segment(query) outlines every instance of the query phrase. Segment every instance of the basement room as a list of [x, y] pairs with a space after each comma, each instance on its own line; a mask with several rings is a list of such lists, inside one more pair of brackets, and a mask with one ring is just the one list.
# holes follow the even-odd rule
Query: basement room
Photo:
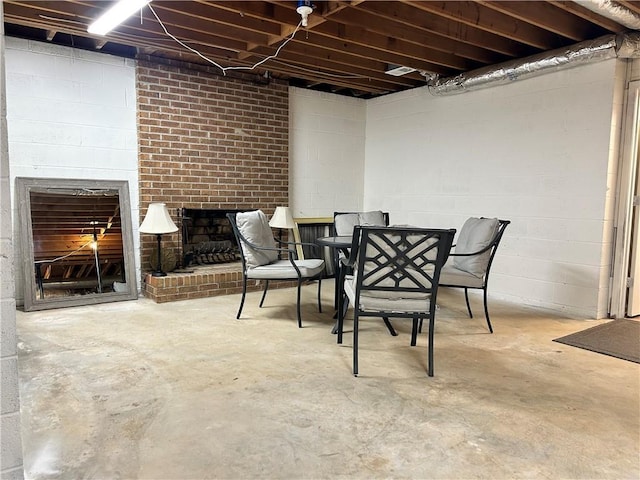
[[640, 277], [639, 143], [640, 127], [640, 2], [624, 0], [446, 1], [317, 0], [217, 1], [130, 0], [46, 2], [3, 0], [1, 11], [0, 298], [2, 392], [0, 476], [9, 479], [322, 479], [327, 478], [500, 479], [640, 479]]

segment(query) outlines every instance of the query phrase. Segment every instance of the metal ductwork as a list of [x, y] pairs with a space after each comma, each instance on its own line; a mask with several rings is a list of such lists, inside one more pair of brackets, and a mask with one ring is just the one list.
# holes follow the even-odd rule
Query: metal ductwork
[[640, 32], [635, 32], [617, 35], [607, 35], [594, 40], [581, 42], [572, 46], [551, 51], [529, 57], [479, 69], [474, 71], [443, 79], [435, 78], [427, 73], [423, 73], [428, 82], [429, 90], [436, 95], [444, 95], [464, 92], [497, 85], [510, 83], [516, 80], [537, 76], [541, 74], [594, 62], [615, 58], [640, 58]]

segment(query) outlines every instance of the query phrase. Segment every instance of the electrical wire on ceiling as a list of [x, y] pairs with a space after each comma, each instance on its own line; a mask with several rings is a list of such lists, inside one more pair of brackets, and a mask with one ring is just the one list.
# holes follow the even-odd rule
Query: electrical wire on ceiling
[[252, 66], [234, 66], [224, 67], [195, 49], [186, 44], [170, 33], [150, 3], [147, 7], [148, 7], [165, 33], [167, 35], [179, 44], [209, 63], [220, 69], [225, 76], [228, 70], [253, 70], [267, 61], [276, 58], [284, 46], [293, 39], [303, 22], [301, 20], [291, 34], [276, 50], [274, 54], [266, 57]]
[[[172, 39], [185, 48], [194, 53], [204, 60], [220, 69], [226, 75], [226, 70], [253, 70], [267, 61], [275, 59], [286, 44], [293, 39], [295, 35], [303, 23], [301, 20], [292, 33], [277, 49], [275, 53], [265, 58], [252, 66], [236, 66], [224, 67], [206, 56], [194, 48], [186, 44], [170, 33], [151, 5], [149, 3], [148, 7], [165, 33]], [[358, 78], [367, 79], [371, 77], [360, 75], [340, 75], [307, 68], [289, 63], [279, 59], [275, 61], [283, 65], [303, 71], [314, 73], [321, 73], [326, 76], [334, 78], [351, 79]]]

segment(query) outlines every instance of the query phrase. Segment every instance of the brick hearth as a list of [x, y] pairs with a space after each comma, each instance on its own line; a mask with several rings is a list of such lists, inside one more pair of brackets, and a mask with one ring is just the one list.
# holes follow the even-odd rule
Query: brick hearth
[[[145, 275], [143, 286], [144, 296], [159, 303], [240, 293], [242, 292], [242, 275], [240, 262], [198, 267], [189, 273], [180, 273], [172, 272], [163, 277], [153, 277], [150, 273]], [[247, 291], [263, 290], [263, 285], [258, 281], [254, 280], [247, 283]], [[296, 282], [270, 282], [270, 288], [284, 288], [294, 286]]]

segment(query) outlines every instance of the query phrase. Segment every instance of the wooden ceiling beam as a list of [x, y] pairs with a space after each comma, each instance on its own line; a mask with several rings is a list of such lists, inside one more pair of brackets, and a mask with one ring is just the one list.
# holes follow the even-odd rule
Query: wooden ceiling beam
[[[482, 48], [456, 41], [444, 36], [428, 31], [420, 30], [397, 22], [389, 21], [378, 29], [366, 28], [362, 27], [370, 13], [361, 12], [357, 21], [350, 15], [340, 17], [313, 28], [313, 32], [339, 39], [364, 45], [371, 45], [381, 49], [397, 47], [403, 49], [405, 44], [421, 46], [486, 64], [505, 60], [503, 56]], [[406, 47], [407, 55], [411, 47]], [[422, 57], [425, 61], [428, 57]]]
[[[246, 73], [260, 75], [267, 71], [271, 72], [276, 76], [280, 75], [286, 78], [292, 77], [323, 83], [334, 83], [342, 86], [346, 88], [351, 88], [368, 95], [378, 95], [388, 93], [396, 90], [398, 86], [389, 84], [383, 86], [379, 86], [365, 79], [346, 79], [338, 77], [332, 77], [320, 71], [309, 71], [309, 69], [302, 70], [273, 61], [268, 61], [256, 69], [243, 71]], [[195, 54], [183, 51], [179, 56], [179, 59], [186, 62], [203, 63]], [[249, 67], [254, 64], [261, 58], [257, 56], [250, 61], [244, 60], [235, 62], [236, 66], [245, 66]]]
[[[291, 43], [302, 43], [306, 45], [311, 45], [340, 54], [347, 54], [355, 56], [365, 60], [375, 60], [387, 64], [401, 64], [421, 70], [427, 70], [443, 74], [448, 74], [469, 68], [470, 62], [457, 63], [455, 67], [448, 65], [443, 65], [422, 58], [417, 51], [412, 52], [411, 56], [405, 55], [403, 51], [394, 51], [388, 47], [384, 49], [366, 46], [329, 37], [319, 38], [317, 32], [309, 32], [308, 36], [295, 41]], [[422, 52], [429, 53], [426, 48]], [[445, 60], [441, 56], [440, 60]], [[356, 59], [352, 59], [352, 64]]]
[[[237, 24], [231, 24], [228, 17], [231, 16], [230, 12], [218, 9], [216, 12], [210, 12], [212, 16], [207, 18], [182, 11], [166, 8], [162, 2], [154, 2], [150, 4], [162, 22], [170, 32], [180, 38], [174, 31], [182, 30], [181, 35], [186, 38], [193, 38], [197, 36], [209, 36], [213, 34], [219, 38], [237, 39], [241, 38], [245, 45], [250, 43], [265, 44], [269, 38], [269, 34], [265, 32], [258, 32], [252, 29], [247, 29], [239, 28]], [[144, 20], [150, 22], [157, 22], [156, 18], [152, 15], [145, 15]], [[202, 8], [201, 5], [195, 4], [201, 12]], [[256, 19], [248, 18], [255, 23]], [[190, 30], [194, 34], [187, 34]], [[219, 20], [218, 14], [223, 18]], [[264, 22], [268, 28], [268, 22]], [[238, 19], [243, 18], [237, 15]]]
[[557, 35], [485, 7], [478, 2], [419, 1], [411, 0], [402, 0], [405, 4], [431, 14], [438, 15], [448, 20], [456, 21], [466, 25], [478, 28], [490, 33], [509, 39], [543, 50], [556, 48], [562, 39]]
[[594, 32], [594, 28], [592, 24], [576, 16], [549, 3], [539, 1], [531, 2], [501, 0], [499, 1], [491, 0], [478, 2], [483, 6], [510, 16], [516, 19], [546, 30], [553, 33], [560, 35], [573, 41], [579, 41], [586, 37], [603, 34], [606, 32]]
[[[407, 87], [415, 87], [417, 84], [415, 80], [404, 77], [395, 77], [384, 74], [386, 64], [379, 62], [369, 61], [364, 64], [366, 68], [357, 65], [349, 55], [336, 52], [327, 52], [310, 44], [306, 45], [298, 44], [280, 54], [277, 59], [271, 60], [263, 65], [268, 68], [268, 62], [292, 62], [305, 67], [320, 70], [316, 73], [325, 73], [329, 76], [346, 77], [353, 77], [352, 81], [359, 79], [367, 83], [374, 81], [381, 82], [380, 86], [389, 89], [400, 86]], [[269, 47], [260, 47], [254, 53], [267, 53], [262, 50]]]
[[[349, 84], [362, 88], [366, 86], [371, 86], [388, 91], [396, 89], [411, 88], [418, 86], [421, 82], [405, 77], [394, 77], [384, 74], [382, 68], [376, 71], [351, 66], [342, 59], [335, 60], [331, 57], [324, 56], [318, 53], [314, 54], [314, 49], [303, 48], [288, 51], [277, 58], [266, 63], [261, 66], [269, 71], [273, 68], [291, 66], [299, 71], [298, 75], [303, 76], [309, 74], [315, 78], [322, 77], [326, 84], [328, 79], [332, 81], [336, 79], [341, 80], [342, 84]], [[269, 47], [261, 47], [254, 53], [258, 54]]]
[[[295, 11], [270, 2], [246, 1], [231, 0], [211, 2], [213, 1], [196, 0], [196, 2], [214, 5], [219, 8], [266, 21], [274, 22], [281, 25], [281, 29], [284, 27], [295, 27], [300, 22], [300, 15]], [[281, 36], [288, 36], [283, 34], [281, 30]]]
[[[116, 41], [133, 46], [141, 45], [166, 44], [168, 49], [171, 42], [183, 51], [184, 47], [180, 46], [165, 34], [161, 27], [155, 19], [148, 18], [142, 26], [131, 20], [120, 25], [117, 30], [112, 30], [107, 36], [97, 36], [98, 40]], [[5, 17], [25, 25], [30, 26], [28, 22], [41, 28], [56, 23], [48, 14], [46, 19], [40, 18], [40, 5], [52, 2], [37, 2], [30, 7], [26, 7], [17, 3], [7, 2], [5, 6]], [[59, 31], [81, 36], [96, 38], [86, 32], [86, 28], [93, 18], [78, 14], [66, 14], [75, 16], [74, 21], [66, 21], [62, 19], [56, 26]], [[235, 53], [246, 49], [246, 42], [234, 40], [213, 35], [203, 36], [198, 40], [201, 44]], [[168, 30], [177, 37], [190, 35], [193, 31], [175, 27], [169, 27]], [[127, 36], [135, 40], [126, 41]]]
[[[448, 54], [432, 48], [428, 45], [420, 45], [408, 42], [349, 25], [338, 24], [334, 22], [327, 22], [311, 30], [308, 35], [309, 39], [316, 38], [319, 45], [340, 50], [347, 50], [371, 58], [387, 58], [386, 62], [396, 64], [402, 63], [418, 69], [427, 69], [426, 63], [456, 70], [464, 70], [477, 68], [479, 64], [466, 58]], [[320, 35], [325, 38], [319, 38], [314, 35]]]
[[[396, 64], [401, 64], [421, 70], [428, 70], [435, 73], [448, 74], [458, 71], [472, 69], [482, 65], [464, 58], [448, 55], [438, 50], [421, 45], [403, 42], [391, 37], [378, 34], [374, 32], [361, 31], [350, 36], [333, 22], [323, 21], [317, 22], [306, 30], [302, 30], [297, 33], [296, 38], [306, 33], [307, 37], [314, 32], [320, 33], [325, 38], [319, 38], [318, 43], [321, 47], [341, 52], [347, 51], [364, 58], [386, 59], [385, 63]], [[248, 46], [247, 53], [240, 53], [239, 58], [249, 58], [251, 52], [256, 50], [261, 44], [253, 44]], [[295, 8], [293, 3], [291, 8], [282, 6], [277, 2], [272, 2], [273, 6], [285, 11]], [[333, 10], [332, 14], [344, 10], [345, 4], [342, 8]], [[280, 43], [285, 40], [281, 37], [277, 37]], [[271, 41], [275, 39], [270, 39], [269, 44], [275, 46]]]
[[551, 4], [574, 15], [599, 26], [612, 33], [621, 33], [627, 30], [625, 27], [582, 6], [572, 1], [568, 1], [546, 0]]
[[191, 16], [211, 21], [217, 24], [230, 26], [236, 29], [240, 29], [261, 34], [268, 36], [280, 34], [281, 28], [280, 23], [240, 14], [240, 13], [220, 8], [215, 3], [190, 1], [188, 10], [184, 8], [186, 2], [182, 1], [167, 1], [163, 0], [162, 2], [154, 2], [153, 5], [156, 10], [163, 10], [175, 14], [179, 14]]
[[[178, 56], [188, 51], [168, 37], [164, 39], [143, 39], [137, 35], [131, 35], [122, 33], [118, 33], [110, 36], [108, 40], [95, 40], [97, 41], [112, 42], [133, 47], [140, 49], [147, 49], [154, 52], [161, 51], [166, 55], [171, 54]], [[44, 29], [49, 24], [45, 21], [37, 22], [30, 18], [25, 19], [17, 16], [5, 14], [5, 20], [15, 24], [30, 27], [40, 28]], [[207, 51], [207, 55], [221, 62], [236, 61], [236, 53], [226, 49], [219, 49], [210, 47]], [[59, 27], [57, 31], [70, 35], [83, 36], [87, 36], [85, 31], [76, 27]], [[197, 58], [194, 54], [191, 61], [193, 61]], [[202, 59], [198, 59], [197, 63], [202, 63]], [[163, 44], [162, 48], [158, 44]]]
[[349, 17], [349, 22], [358, 21], [358, 16], [363, 13], [369, 13], [379, 17], [377, 23], [370, 19], [366, 20], [367, 29], [374, 29], [378, 31], [385, 28], [386, 22], [396, 22], [411, 28], [416, 28], [442, 35], [453, 40], [462, 42], [512, 57], [526, 56], [536, 52], [536, 50], [517, 42], [471, 26], [460, 23], [455, 24], [440, 16], [418, 11], [411, 5], [394, 2], [394, 9], [391, 13], [385, 2], [374, 1], [363, 4], [341, 14], [339, 20], [342, 21]]
[[[140, 53], [201, 64], [208, 62], [222, 66], [248, 67], [244, 72], [260, 77], [268, 70], [274, 77], [341, 93], [348, 90], [355, 96], [373, 96], [424, 84], [424, 79], [418, 72], [402, 77], [384, 75], [387, 64], [408, 66], [418, 70], [448, 76], [555, 48], [608, 33], [620, 33], [626, 28], [573, 2], [556, 0], [538, 0], [527, 2], [512, 0], [438, 1], [317, 0], [307, 28], [301, 28], [278, 56], [253, 69], [253, 65], [274, 54], [298, 26], [301, 19], [294, 0], [245, 1], [229, 0], [155, 0], [151, 5], [170, 33], [201, 54], [191, 51], [168, 36], [148, 8], [143, 9], [142, 18], [137, 14], [104, 37], [92, 36], [85, 31], [87, 27], [111, 2], [83, 0], [52, 1], [4, 0], [5, 23], [12, 26], [12, 33], [29, 32], [19, 26], [38, 29], [36, 39], [65, 43], [71, 37], [93, 38], [94, 43], [83, 40], [77, 44], [117, 52], [118, 45], [135, 47]], [[620, 4], [636, 12], [640, 10], [640, 3], [620, 0]], [[222, 71], [211, 68], [205, 71], [222, 75]]]

